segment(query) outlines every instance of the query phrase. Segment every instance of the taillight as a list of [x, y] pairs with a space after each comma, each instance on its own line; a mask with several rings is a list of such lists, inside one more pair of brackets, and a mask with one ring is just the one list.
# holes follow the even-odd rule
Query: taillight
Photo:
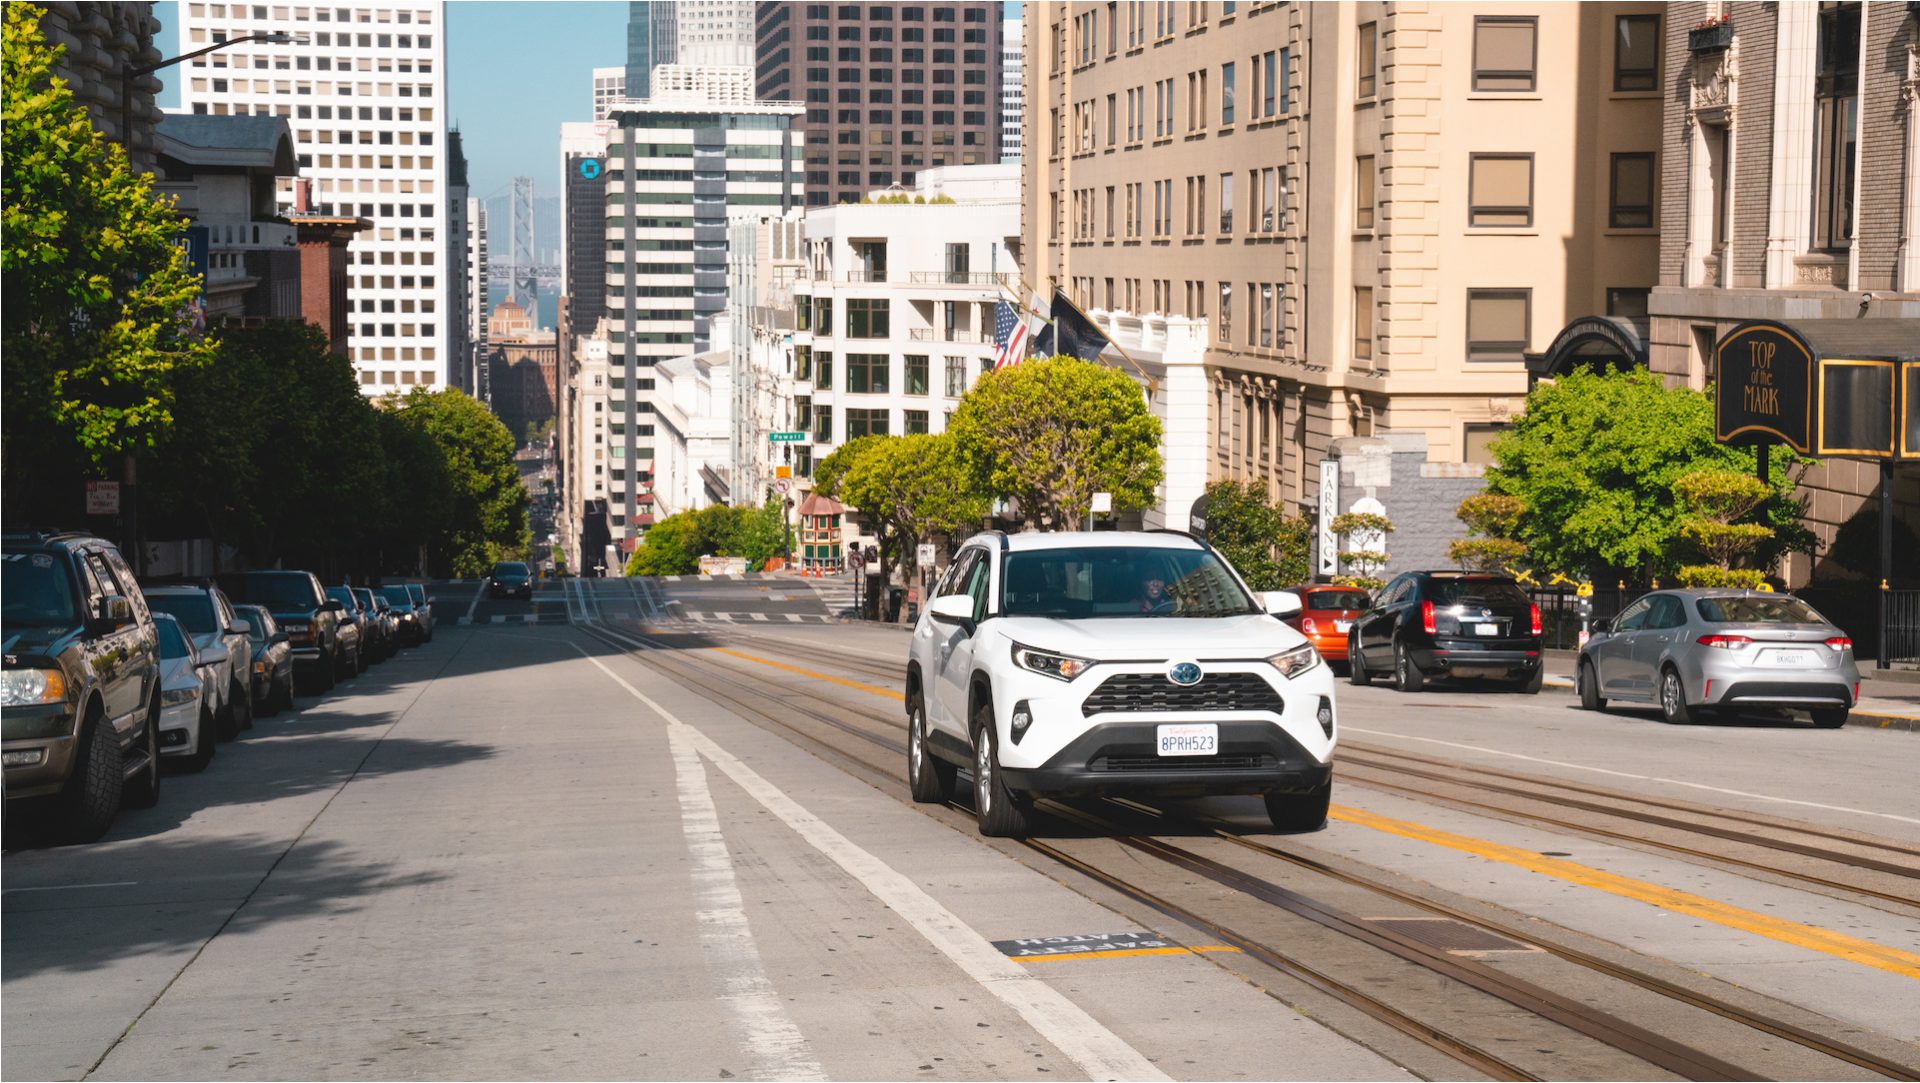
[[1849, 651], [1852, 646], [1852, 640], [1848, 637], [1840, 636], [1826, 639], [1825, 644], [1836, 652]]
[[1534, 637], [1543, 635], [1543, 627], [1540, 607], [1536, 604], [1530, 604], [1531, 618], [1531, 633]]
[[1422, 601], [1421, 606], [1423, 629], [1427, 634], [1432, 635], [1437, 633], [1434, 602], [1430, 601]]
[[1303, 632], [1308, 636], [1316, 635], [1318, 631], [1316, 622], [1310, 617], [1306, 617], [1302, 619], [1301, 627]]
[[1753, 640], [1744, 636], [1711, 634], [1700, 636], [1696, 641], [1699, 645], [1728, 649], [1740, 649], [1752, 645]]

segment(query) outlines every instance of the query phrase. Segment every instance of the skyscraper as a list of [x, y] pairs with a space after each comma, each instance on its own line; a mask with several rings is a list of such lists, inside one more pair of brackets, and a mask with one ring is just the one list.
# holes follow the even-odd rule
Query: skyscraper
[[650, 96], [652, 69], [660, 65], [675, 63], [677, 58], [676, 4], [666, 0], [629, 0], [628, 44], [625, 85], [627, 97], [641, 100]]
[[756, 11], [757, 94], [761, 99], [804, 103], [806, 203], [816, 205], [858, 201], [869, 189], [912, 185], [918, 170], [932, 166], [992, 164], [1000, 158], [1002, 17], [999, 3], [969, 2], [931, 5], [813, 4], [761, 0]]
[[1022, 153], [1024, 104], [1023, 23], [1017, 18], [1003, 20], [1001, 111], [1000, 162], [1019, 162]]
[[[566, 122], [561, 125], [561, 292], [569, 298], [569, 322], [573, 335], [591, 334], [598, 320], [606, 315], [606, 197], [605, 192], [608, 138], [614, 127], [611, 121]], [[563, 357], [573, 344], [561, 341]]]
[[597, 67], [592, 70], [592, 116], [596, 121], [605, 119], [612, 103], [626, 97], [626, 69], [622, 67]]
[[488, 218], [485, 201], [471, 196], [467, 201], [467, 294], [469, 299], [467, 337], [470, 352], [456, 362], [466, 368], [468, 375], [466, 383], [476, 397], [487, 402], [491, 391], [484, 358], [489, 344], [491, 311]]
[[752, 66], [755, 62], [755, 0], [680, 0], [675, 6], [677, 57], [673, 62], [689, 67]]
[[449, 385], [470, 393], [475, 390], [471, 365], [466, 362], [473, 352], [473, 342], [469, 334], [472, 323], [470, 312], [473, 301], [471, 271], [469, 265], [469, 236], [471, 225], [468, 219], [469, 186], [467, 161], [464, 156], [460, 132], [456, 129], [448, 132], [449, 175], [446, 202], [448, 222], [442, 247], [445, 256], [450, 298], [448, 321], [451, 339], [447, 375]]
[[[446, 45], [442, 5], [436, 0], [410, 0], [369, 8], [297, 7], [195, 2], [180, 6], [183, 52], [252, 34], [289, 34], [295, 43], [246, 42], [184, 63], [182, 108], [201, 115], [262, 114], [287, 117], [294, 134], [303, 179], [311, 179], [314, 201], [338, 213], [371, 219], [373, 226], [350, 242], [351, 355], [364, 394], [375, 395], [416, 386], [447, 386], [453, 339], [450, 273], [445, 263], [448, 175], [444, 90]], [[292, 205], [292, 178], [282, 178], [278, 195], [283, 208]]]

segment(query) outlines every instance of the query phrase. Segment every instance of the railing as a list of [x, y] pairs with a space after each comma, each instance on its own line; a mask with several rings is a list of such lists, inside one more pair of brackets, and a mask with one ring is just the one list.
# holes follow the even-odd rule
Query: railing
[[[1581, 600], [1572, 586], [1531, 588], [1528, 592], [1533, 602], [1541, 609], [1544, 649], [1578, 650], [1582, 620], [1580, 609]], [[1588, 620], [1610, 619], [1649, 588], [1596, 588], [1588, 601], [1592, 605], [1587, 615]]]
[[943, 337], [932, 328], [915, 328], [909, 330], [908, 336], [910, 341], [927, 342], [939, 342], [961, 344], [981, 344], [988, 340], [970, 331], [956, 330]]
[[936, 284], [986, 286], [1012, 283], [1017, 277], [1011, 272], [914, 271], [910, 273], [910, 282], [917, 285]]
[[859, 270], [845, 272], [841, 280], [852, 284], [885, 283], [889, 280], [885, 270], [875, 271]]
[[1881, 643], [1882, 649], [1876, 653], [1880, 669], [1895, 663], [1920, 663], [1920, 590], [1907, 589], [1882, 591]]

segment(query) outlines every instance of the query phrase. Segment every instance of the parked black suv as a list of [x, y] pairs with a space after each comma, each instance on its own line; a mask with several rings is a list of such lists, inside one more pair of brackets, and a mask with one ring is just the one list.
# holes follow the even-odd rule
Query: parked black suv
[[1369, 609], [1354, 621], [1349, 634], [1350, 681], [1358, 686], [1368, 684], [1374, 671], [1391, 671], [1396, 688], [1404, 692], [1418, 692], [1428, 677], [1487, 677], [1515, 681], [1523, 692], [1538, 693], [1543, 678], [1542, 629], [1539, 609], [1511, 577], [1446, 570], [1404, 573], [1391, 581], [1376, 595]]
[[148, 807], [157, 802], [160, 782], [158, 728], [161, 712], [157, 632], [135, 578], [112, 543], [83, 533], [8, 533], [0, 547], [0, 632], [4, 637], [4, 670], [0, 675], [6, 800], [52, 796], [56, 830], [76, 841], [92, 841], [108, 831], [122, 806]]
[[338, 629], [344, 606], [327, 597], [318, 579], [308, 571], [272, 570], [220, 575], [218, 582], [233, 602], [258, 605], [268, 610], [286, 634], [293, 649], [296, 681], [316, 692], [330, 691], [345, 672], [346, 661]]

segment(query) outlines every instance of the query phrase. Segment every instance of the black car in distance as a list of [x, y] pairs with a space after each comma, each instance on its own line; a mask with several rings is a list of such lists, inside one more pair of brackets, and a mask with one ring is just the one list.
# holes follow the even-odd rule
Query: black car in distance
[[518, 597], [530, 599], [532, 592], [532, 574], [529, 565], [524, 562], [504, 561], [496, 563], [488, 580], [489, 595], [494, 598], [507, 598]]
[[1542, 648], [1543, 632], [1539, 609], [1514, 579], [1506, 576], [1443, 570], [1404, 573], [1389, 582], [1351, 626], [1348, 645], [1351, 683], [1368, 685], [1374, 673], [1391, 673], [1395, 687], [1402, 692], [1419, 692], [1429, 678], [1492, 678], [1514, 682], [1521, 692], [1538, 693], [1544, 672]]

